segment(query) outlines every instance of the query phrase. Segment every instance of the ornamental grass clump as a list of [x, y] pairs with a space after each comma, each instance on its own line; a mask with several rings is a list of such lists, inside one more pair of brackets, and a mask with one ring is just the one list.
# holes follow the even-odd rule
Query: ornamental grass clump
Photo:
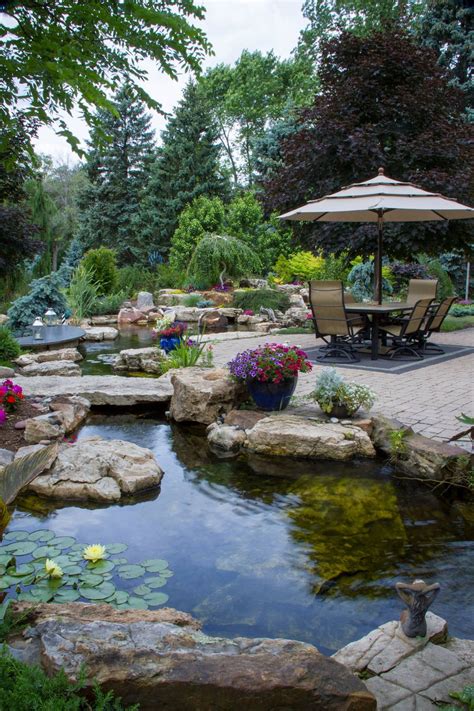
[[368, 410], [372, 407], [375, 401], [375, 393], [366, 386], [351, 382], [346, 382], [342, 375], [338, 374], [334, 368], [327, 368], [322, 370], [316, 382], [316, 389], [311, 393], [310, 397], [315, 400], [326, 414], [331, 414], [335, 408], [344, 407], [349, 415], [353, 415], [361, 406]]
[[262, 346], [252, 350], [247, 350], [238, 354], [228, 365], [232, 376], [238, 380], [243, 381], [256, 380], [260, 382], [267, 382], [277, 383], [296, 377], [299, 372], [306, 373], [312, 371], [312, 365], [306, 353], [297, 346], [291, 346], [287, 344], [267, 343]]

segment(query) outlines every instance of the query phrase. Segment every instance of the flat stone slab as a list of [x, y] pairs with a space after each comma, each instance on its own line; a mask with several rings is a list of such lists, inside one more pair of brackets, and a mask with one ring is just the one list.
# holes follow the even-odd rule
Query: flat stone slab
[[158, 378], [127, 378], [119, 376], [88, 376], [78, 377], [41, 376], [24, 378], [18, 376], [15, 381], [23, 387], [28, 395], [48, 396], [65, 395], [78, 395], [84, 397], [94, 405], [127, 406], [151, 403], [167, 403], [171, 398], [173, 390], [169, 377], [165, 376]]

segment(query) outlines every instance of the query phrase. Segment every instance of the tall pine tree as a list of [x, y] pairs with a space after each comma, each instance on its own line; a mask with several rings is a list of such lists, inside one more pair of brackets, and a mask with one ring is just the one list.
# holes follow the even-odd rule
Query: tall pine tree
[[162, 135], [163, 144], [159, 149], [157, 158], [153, 165], [142, 204], [140, 227], [142, 235], [152, 249], [164, 253], [168, 251], [171, 238], [177, 226], [179, 216], [183, 209], [200, 195], [227, 198], [229, 190], [228, 179], [223, 175], [219, 163], [219, 155], [218, 134], [207, 105], [202, 99], [195, 84], [188, 83], [175, 112]]
[[[150, 127], [151, 116], [146, 112], [144, 103], [134, 99], [126, 83], [118, 92], [115, 99], [116, 115], [104, 110], [100, 110], [101, 128], [92, 130], [87, 161], [87, 170], [90, 183], [81, 199], [82, 219], [78, 236], [86, 248], [102, 245], [115, 249], [119, 262], [145, 261], [150, 251], [150, 247], [140, 229], [138, 218], [143, 191], [153, 158], [156, 154], [153, 131]], [[111, 136], [110, 142], [104, 146], [102, 131]]]

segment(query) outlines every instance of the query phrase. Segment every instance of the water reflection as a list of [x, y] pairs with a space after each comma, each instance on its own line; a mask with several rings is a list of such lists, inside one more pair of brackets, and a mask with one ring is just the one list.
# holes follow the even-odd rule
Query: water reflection
[[471, 576], [473, 527], [463, 502], [442, 500], [413, 483], [395, 481], [380, 462], [318, 463], [261, 459], [218, 460], [208, 449], [200, 428], [179, 428], [158, 420], [140, 419], [125, 416], [95, 417], [81, 434], [125, 439], [152, 449], [165, 472], [160, 494], [109, 507], [53, 505], [30, 495], [21, 499], [9, 528], [32, 529], [45, 526], [85, 542], [127, 542], [129, 561], [152, 557], [167, 558], [175, 574], [167, 586], [171, 604], [201, 618], [209, 634], [293, 637], [316, 644], [322, 651], [330, 652], [399, 614], [401, 606], [393, 591], [394, 580], [422, 576], [429, 582], [439, 581], [443, 587], [434, 610], [449, 619], [451, 633], [472, 637], [474, 622], [465, 614], [474, 601]]

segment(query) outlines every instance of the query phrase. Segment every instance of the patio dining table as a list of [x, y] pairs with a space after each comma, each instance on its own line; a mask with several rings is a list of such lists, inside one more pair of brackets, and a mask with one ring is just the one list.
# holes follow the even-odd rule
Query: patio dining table
[[371, 360], [377, 360], [379, 356], [379, 328], [380, 318], [396, 312], [405, 312], [412, 311], [413, 305], [406, 302], [387, 302], [382, 304], [362, 302], [363, 303], [352, 303], [344, 305], [346, 312], [363, 314], [371, 317], [370, 321], [371, 329]]

